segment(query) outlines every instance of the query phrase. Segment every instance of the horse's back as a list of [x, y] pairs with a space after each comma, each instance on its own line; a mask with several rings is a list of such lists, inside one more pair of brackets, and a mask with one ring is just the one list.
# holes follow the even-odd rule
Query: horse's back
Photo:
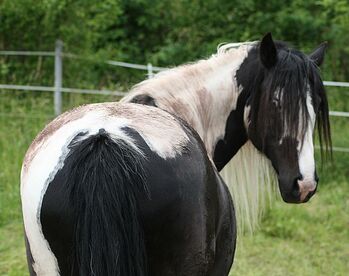
[[[74, 238], [74, 217], [71, 212], [74, 207], [64, 203], [67, 195], [60, 185], [69, 172], [65, 171], [72, 156], [72, 149], [74, 145], [97, 136], [103, 131], [114, 141], [123, 140], [134, 153], [138, 154], [138, 158], [144, 160], [142, 164], [147, 192], [135, 192], [143, 228], [150, 275], [203, 275], [208, 273], [215, 263], [217, 230], [222, 216], [216, 215], [222, 210], [222, 203], [218, 200], [222, 195], [221, 187], [215, 171], [208, 159], [202, 143], [195, 133], [182, 122], [165, 112], [155, 108], [132, 104], [119, 104], [111, 103], [89, 105], [78, 108], [62, 115], [48, 125], [36, 138], [27, 153], [23, 164], [21, 182], [21, 191], [25, 230], [28, 241], [29, 255], [33, 262], [34, 271], [39, 275], [56, 274], [60, 272], [64, 275], [70, 271], [69, 255]], [[224, 231], [229, 239], [234, 233], [234, 225]], [[234, 224], [232, 213], [223, 216]], [[224, 205], [224, 210], [229, 207]]]

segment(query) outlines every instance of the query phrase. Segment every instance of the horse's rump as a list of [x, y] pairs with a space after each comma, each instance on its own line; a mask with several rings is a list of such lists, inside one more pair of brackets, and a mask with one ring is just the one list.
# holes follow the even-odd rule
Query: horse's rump
[[98, 133], [90, 136], [86, 133], [78, 133], [68, 146], [69, 153], [64, 161], [64, 165], [57, 173], [49, 185], [43, 199], [40, 218], [43, 232], [57, 260], [62, 275], [146, 275], [145, 247], [142, 228], [139, 217], [138, 194], [142, 194], [146, 197], [147, 189], [145, 183], [143, 168], [144, 157], [124, 140], [112, 138], [104, 129], [100, 129]]
[[84, 106], [60, 116], [46, 127], [29, 148], [23, 164], [21, 189], [25, 230], [28, 239], [29, 265], [33, 267], [32, 274], [41, 275], [53, 274], [70, 275], [176, 275], [202, 275], [215, 271], [227, 273], [232, 261], [235, 239], [235, 223], [231, 200], [215, 170], [198, 135], [182, 121], [159, 109], [136, 104], [124, 104], [109, 103]]

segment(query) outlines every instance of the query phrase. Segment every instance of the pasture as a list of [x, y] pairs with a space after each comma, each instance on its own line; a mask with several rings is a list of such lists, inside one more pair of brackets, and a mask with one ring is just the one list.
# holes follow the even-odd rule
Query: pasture
[[[347, 275], [349, 268], [349, 153], [334, 152], [333, 161], [324, 161], [323, 165], [318, 168], [320, 179], [320, 186], [317, 193], [309, 203], [302, 205], [292, 205], [283, 203], [279, 197], [266, 212], [261, 222], [259, 230], [252, 236], [247, 234], [238, 238], [238, 245], [231, 275]], [[36, 135], [53, 116], [52, 94], [48, 93], [5, 91], [0, 91], [0, 254], [0, 275], [27, 275], [19, 192], [19, 179], [22, 159], [27, 148]], [[348, 118], [331, 117], [333, 140], [333, 145], [340, 147], [349, 147], [349, 129]], [[65, 94], [63, 98], [63, 110], [85, 103], [108, 101], [117, 101], [119, 98], [108, 96], [82, 95]], [[349, 111], [349, 92], [344, 89], [327, 88], [331, 110]], [[317, 159], [320, 160], [320, 155], [317, 151]]]

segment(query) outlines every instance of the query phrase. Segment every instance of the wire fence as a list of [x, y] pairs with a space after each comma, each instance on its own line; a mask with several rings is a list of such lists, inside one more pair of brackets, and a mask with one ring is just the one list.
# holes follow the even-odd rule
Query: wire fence
[[[114, 96], [123, 97], [127, 92], [111, 90], [100, 90], [76, 88], [62, 87], [63, 58], [78, 59], [84, 59], [88, 60], [90, 59], [73, 54], [63, 52], [63, 43], [58, 40], [55, 46], [55, 51], [0, 51], [0, 56], [26, 56], [49, 57], [54, 58], [54, 86], [39, 86], [10, 84], [0, 84], [0, 90], [13, 90], [22, 91], [45, 92], [49, 92], [53, 93], [53, 98], [54, 112], [55, 116], [59, 115], [62, 111], [62, 93], [83, 94], [97, 95]], [[169, 68], [154, 66], [149, 62], [147, 65], [124, 62], [112, 60], [107, 60], [103, 62], [108, 65], [146, 71], [148, 78], [152, 78], [156, 72], [165, 70]], [[349, 88], [349, 82], [324, 81], [324, 85], [330, 87], [334, 87]], [[331, 110], [329, 114], [334, 117], [338, 117], [349, 118], [349, 112], [343, 111], [333, 111]], [[25, 114], [9, 114], [4, 112], [0, 112], [0, 116], [9, 117], [25, 117]], [[333, 151], [345, 152], [349, 152], [349, 148], [339, 147], [333, 147]], [[42, 115], [34, 115], [31, 117], [42, 117]]]

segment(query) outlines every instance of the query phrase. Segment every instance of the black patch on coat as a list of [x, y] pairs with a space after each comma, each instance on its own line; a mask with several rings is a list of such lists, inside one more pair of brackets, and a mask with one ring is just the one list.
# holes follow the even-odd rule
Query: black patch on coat
[[237, 152], [244, 144], [247, 140], [247, 135], [246, 130], [244, 124], [244, 117], [243, 119], [244, 112], [244, 108], [246, 103], [247, 97], [247, 93], [241, 93], [238, 98], [237, 102], [236, 109], [232, 111], [229, 115], [226, 123], [225, 134], [223, 139], [219, 140], [215, 147], [213, 159], [218, 171], [221, 171], [224, 167], [233, 157]]
[[147, 275], [144, 240], [142, 227], [139, 217], [139, 208], [136, 193], [147, 198], [147, 191], [143, 169], [144, 159], [124, 141], [112, 139], [104, 129], [100, 129], [99, 133], [83, 139], [84, 133], [78, 134], [68, 147], [70, 151], [64, 162], [63, 168], [59, 170], [50, 184], [44, 196], [41, 211], [41, 220], [43, 233], [57, 259], [61, 275]]
[[129, 102], [132, 103], [142, 104], [145, 105], [157, 107], [157, 106], [156, 102], [154, 98], [148, 95], [144, 94], [140, 94], [132, 98]]

